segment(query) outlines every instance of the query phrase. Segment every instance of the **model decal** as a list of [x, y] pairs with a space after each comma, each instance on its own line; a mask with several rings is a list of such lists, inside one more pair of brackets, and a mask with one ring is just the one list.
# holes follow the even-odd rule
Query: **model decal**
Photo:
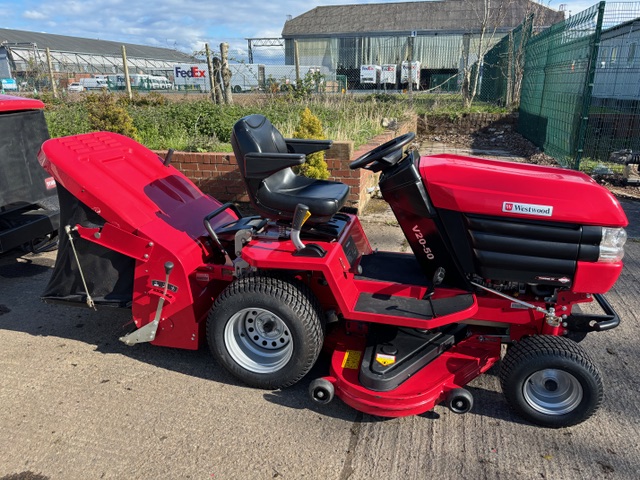
[[415, 234], [416, 238], [418, 242], [421, 246], [426, 256], [429, 260], [433, 260], [435, 257], [430, 248], [426, 244], [427, 242], [419, 228], [416, 224], [412, 229]]

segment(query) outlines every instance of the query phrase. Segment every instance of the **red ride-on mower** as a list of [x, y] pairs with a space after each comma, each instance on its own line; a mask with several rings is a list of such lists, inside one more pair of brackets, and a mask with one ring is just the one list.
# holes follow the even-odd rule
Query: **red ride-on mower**
[[[543, 426], [560, 427], [578, 424], [591, 416], [602, 402], [602, 376], [587, 353], [566, 335], [613, 329], [620, 320], [604, 297], [621, 273], [627, 219], [615, 197], [585, 175], [574, 171], [443, 154], [420, 158], [415, 151], [403, 152], [415, 135], [402, 135], [357, 159], [349, 166], [381, 172], [380, 187], [411, 247], [412, 253], [373, 252], [357, 216], [343, 210], [348, 187], [340, 183], [297, 176], [291, 168], [303, 163], [307, 154], [329, 148], [331, 141], [287, 140], [261, 115], [241, 119], [233, 128], [232, 145], [252, 203], [259, 216], [242, 216], [235, 207], [206, 196], [169, 163], [129, 138], [110, 133], [97, 133], [50, 140], [44, 144], [38, 159], [58, 182], [63, 234], [53, 276], [44, 296], [45, 301], [131, 308], [136, 330], [120, 339], [129, 346], [143, 342], [195, 350], [207, 341], [216, 359], [241, 381], [258, 388], [275, 389], [294, 385], [310, 371], [323, 346], [332, 354], [329, 374], [310, 383], [311, 398], [322, 405], [337, 397], [362, 412], [389, 417], [419, 414], [444, 401], [457, 414], [470, 411], [474, 399], [464, 386], [500, 360], [502, 344], [508, 345], [499, 376], [508, 403], [525, 418]], [[573, 306], [595, 300], [604, 310], [600, 315], [578, 313]]]

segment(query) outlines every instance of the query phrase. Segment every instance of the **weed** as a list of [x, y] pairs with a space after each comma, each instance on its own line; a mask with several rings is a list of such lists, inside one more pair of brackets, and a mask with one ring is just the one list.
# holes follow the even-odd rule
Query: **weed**
[[[300, 121], [293, 135], [294, 138], [316, 140], [322, 140], [326, 139], [323, 132], [322, 124], [318, 118], [313, 114], [309, 108], [305, 108], [300, 117]], [[330, 174], [325, 159], [325, 151], [320, 151], [308, 155], [305, 163], [299, 167], [299, 173], [305, 176], [312, 178], [325, 180], [329, 178]]]

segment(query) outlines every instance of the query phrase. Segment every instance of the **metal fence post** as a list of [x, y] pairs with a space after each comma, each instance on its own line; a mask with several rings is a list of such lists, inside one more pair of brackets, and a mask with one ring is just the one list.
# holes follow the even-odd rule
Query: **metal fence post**
[[582, 107], [576, 149], [574, 156], [574, 169], [578, 170], [580, 166], [580, 162], [583, 154], [586, 137], [589, 114], [592, 98], [593, 86], [600, 42], [605, 8], [605, 2], [601, 1], [598, 5], [598, 13], [596, 27], [590, 45], [590, 50], [588, 59], [587, 74], [585, 77], [585, 82]]

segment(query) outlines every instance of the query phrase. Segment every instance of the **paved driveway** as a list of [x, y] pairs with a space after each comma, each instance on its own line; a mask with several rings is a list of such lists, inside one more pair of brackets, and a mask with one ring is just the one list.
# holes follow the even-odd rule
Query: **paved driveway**
[[[621, 326], [614, 331], [590, 335], [583, 343], [600, 366], [606, 383], [606, 400], [596, 416], [577, 427], [551, 431], [526, 424], [508, 410], [494, 370], [474, 381], [469, 387], [476, 399], [472, 412], [458, 417], [439, 405], [430, 414], [387, 421], [355, 412], [337, 400], [324, 407], [315, 407], [305, 393], [310, 380], [328, 371], [324, 358], [303, 382], [285, 391], [267, 392], [242, 387], [214, 363], [207, 351], [191, 352], [142, 345], [127, 348], [117, 340], [130, 320], [126, 311], [104, 310], [97, 313], [85, 309], [46, 305], [38, 301], [54, 261], [53, 254], [0, 257], [0, 479], [256, 479], [531, 479], [636, 479], [640, 470], [640, 303], [640, 242], [629, 242], [625, 268], [621, 279], [608, 297], [623, 319]], [[390, 219], [382, 215], [364, 219], [375, 246], [403, 249], [403, 238]], [[635, 221], [630, 231], [638, 238], [638, 204], [625, 205]]]

